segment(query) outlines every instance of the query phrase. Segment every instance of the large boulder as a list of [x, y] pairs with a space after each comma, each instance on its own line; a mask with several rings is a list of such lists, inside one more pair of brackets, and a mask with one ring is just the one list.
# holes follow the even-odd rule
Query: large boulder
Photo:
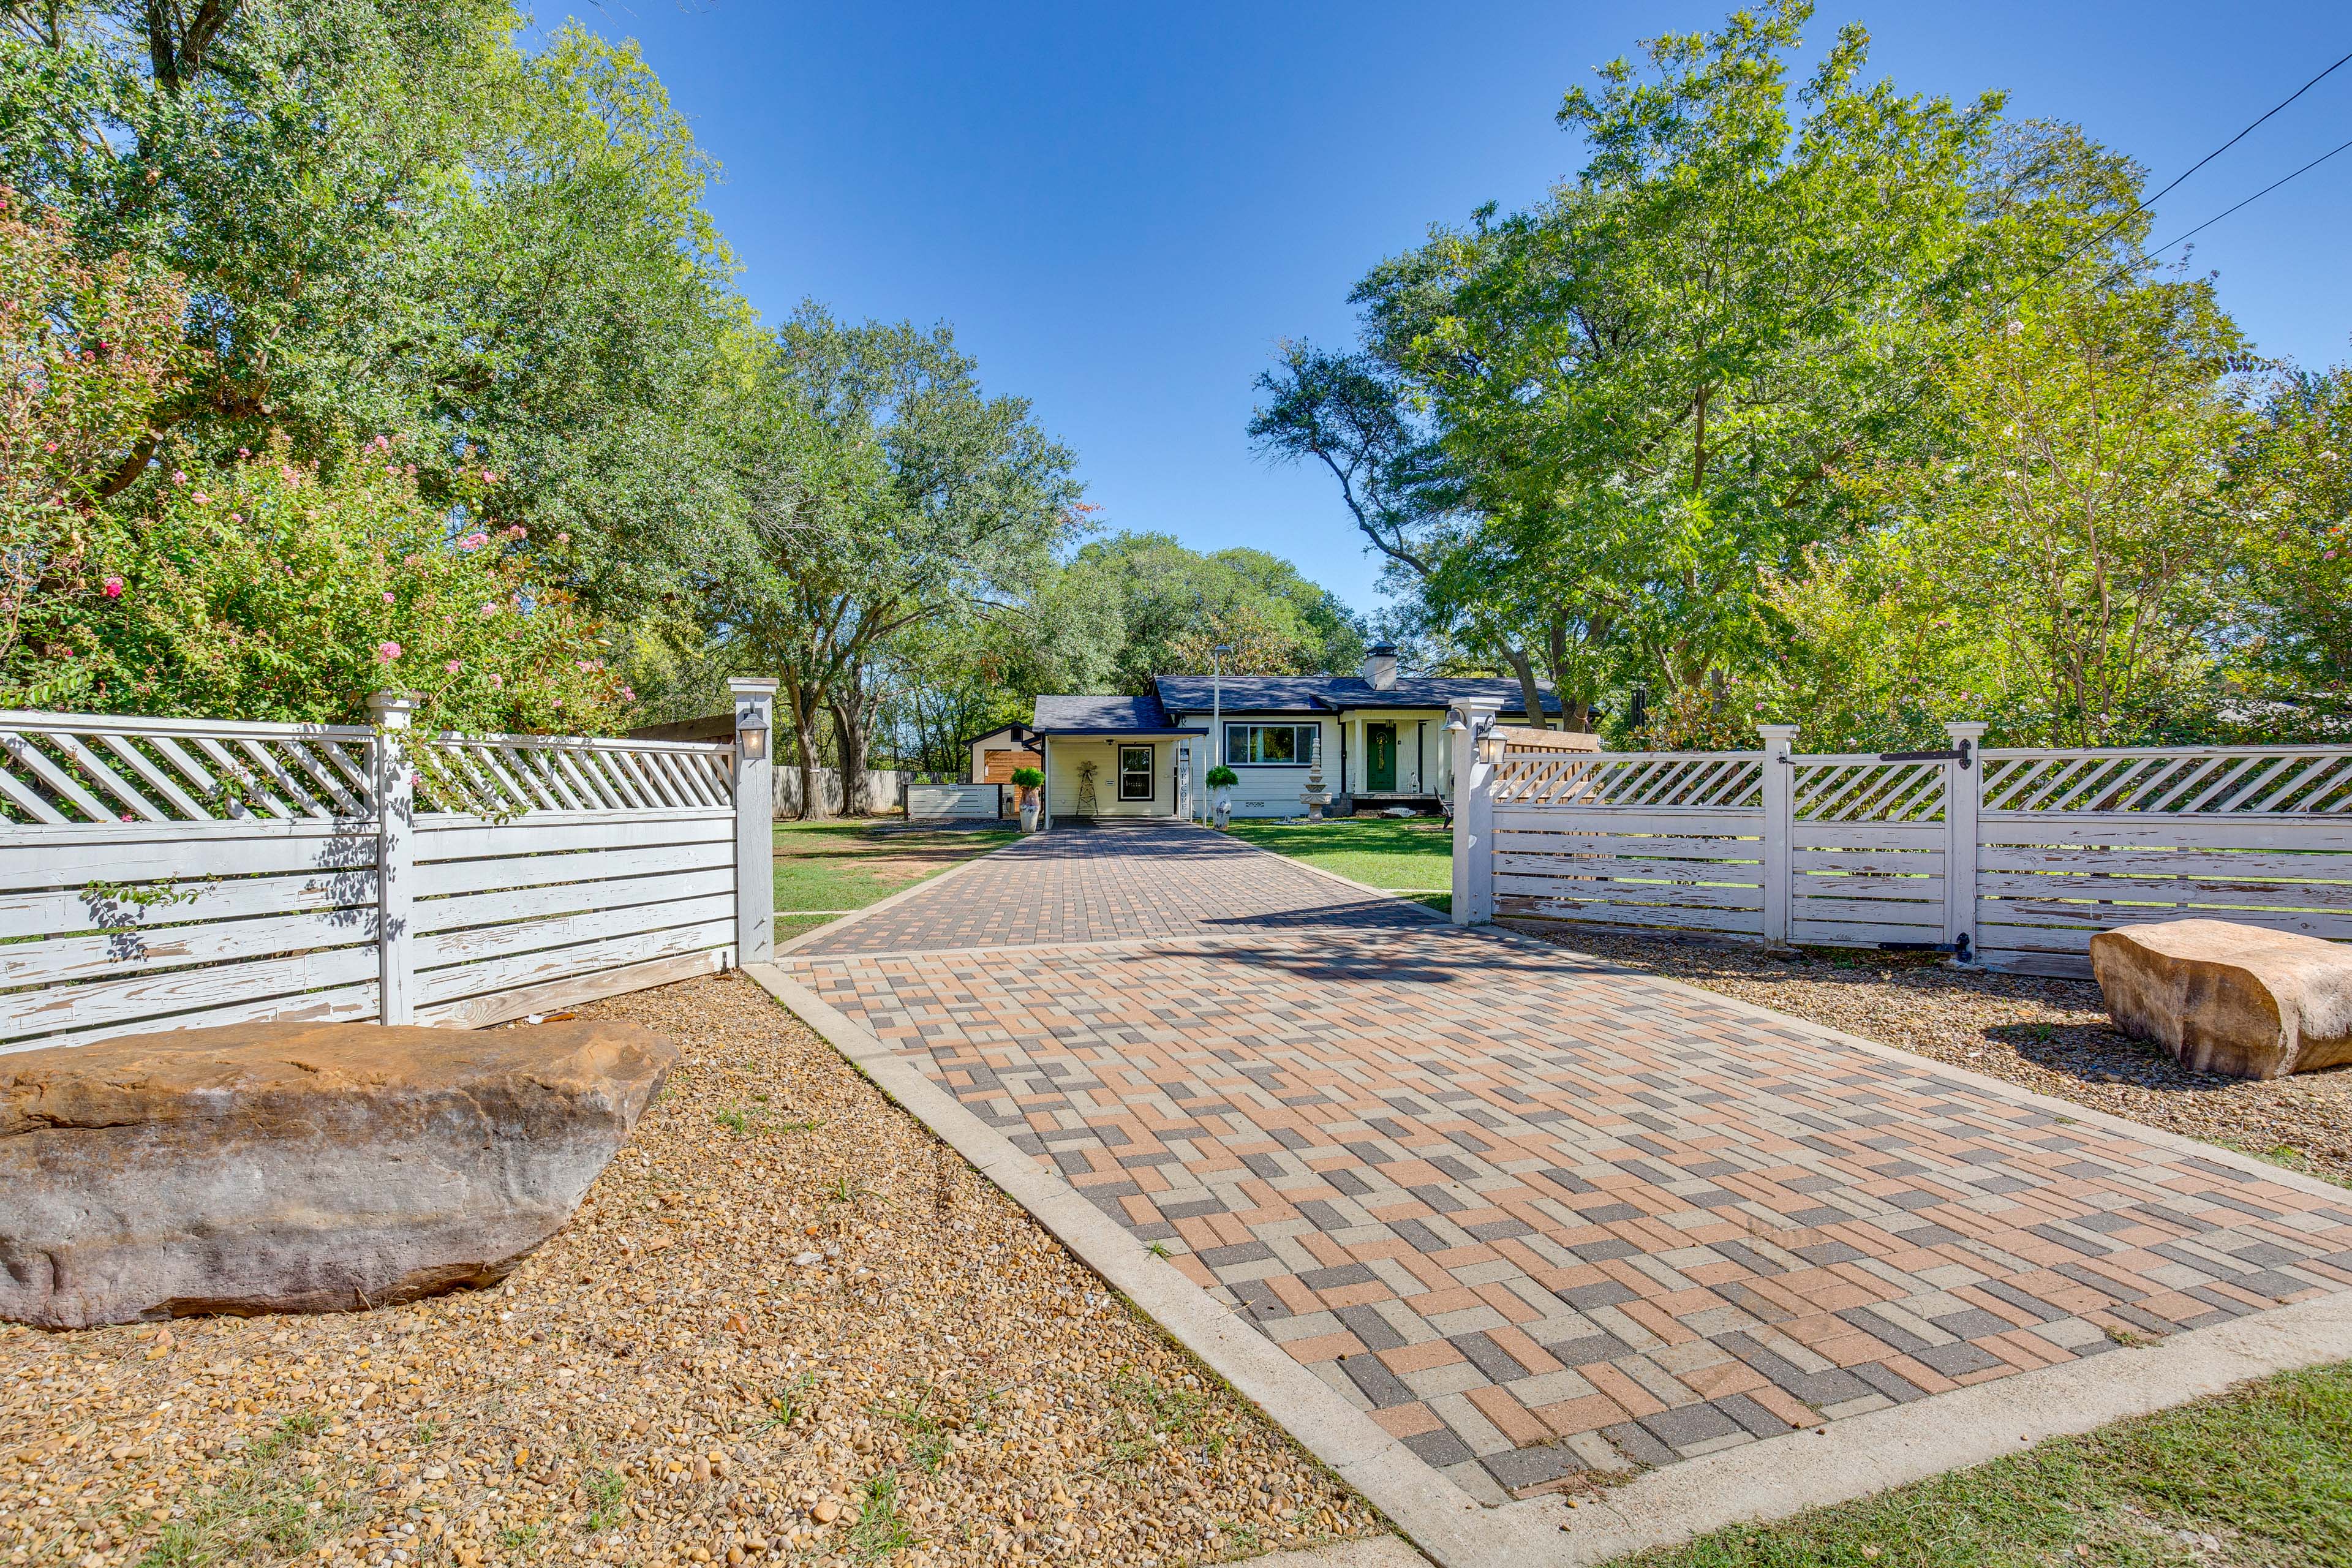
[[499, 1281], [567, 1221], [594, 1178], [625, 1140], [677, 1055], [669, 1041], [628, 1023], [581, 1022], [468, 1032], [441, 1028], [260, 1024], [130, 1037], [82, 1047], [0, 1056], [0, 1318], [59, 1329], [194, 1314], [359, 1310]]
[[2089, 945], [2094, 972], [2113, 1020], [2127, 1035], [2162, 1044], [2188, 1068], [2243, 1078], [2268, 1079], [2352, 1062], [2352, 948], [2313, 937], [2214, 920], [2193, 919], [2128, 927], [2097, 933]]

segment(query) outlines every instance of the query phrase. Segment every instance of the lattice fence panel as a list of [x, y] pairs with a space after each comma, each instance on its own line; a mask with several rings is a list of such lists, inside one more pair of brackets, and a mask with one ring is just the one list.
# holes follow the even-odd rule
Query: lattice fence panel
[[1759, 753], [1575, 753], [1513, 748], [1496, 768], [1496, 804], [1727, 810], [1761, 806], [1763, 763]]
[[1937, 823], [1944, 816], [1947, 763], [1930, 761], [1891, 762], [1872, 758], [1822, 757], [1795, 759], [1791, 802], [1794, 819], [1803, 822]]
[[417, 789], [420, 811], [499, 818], [544, 812], [619, 812], [659, 814], [732, 809], [732, 748], [726, 745], [510, 736], [478, 737], [444, 733], [419, 748]]
[[373, 731], [366, 727], [256, 724], [0, 710], [0, 825], [71, 828], [102, 826], [246, 821], [338, 821], [373, 816]]
[[2352, 816], [2352, 747], [2305, 747], [2087, 751], [1994, 750], [1984, 753], [1983, 808], [1986, 812], [2129, 813], [2248, 816], [2284, 814]]

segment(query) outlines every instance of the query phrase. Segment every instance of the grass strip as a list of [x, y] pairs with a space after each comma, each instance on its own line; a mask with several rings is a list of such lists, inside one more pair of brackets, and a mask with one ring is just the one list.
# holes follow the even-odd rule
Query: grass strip
[[2031, 1568], [2089, 1563], [2120, 1568], [2342, 1568], [2352, 1563], [2352, 1363], [2273, 1376], [2218, 1396], [2076, 1436], [2050, 1440], [2024, 1453], [1769, 1525], [1733, 1526], [1685, 1544], [1624, 1560], [1629, 1568], [1792, 1568], [1845, 1564], [1864, 1568]]

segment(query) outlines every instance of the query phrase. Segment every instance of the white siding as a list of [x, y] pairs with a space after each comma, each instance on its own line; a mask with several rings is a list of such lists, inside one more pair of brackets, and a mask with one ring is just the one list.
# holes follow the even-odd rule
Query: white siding
[[[1168, 737], [1147, 741], [1081, 740], [1050, 739], [1046, 740], [1047, 813], [1056, 819], [1079, 816], [1080, 764], [1090, 761], [1095, 763], [1096, 818], [1167, 816], [1174, 815], [1176, 794], [1173, 773], [1175, 742]], [[1118, 797], [1118, 754], [1121, 745], [1147, 745], [1153, 749], [1153, 795], [1147, 801], [1121, 801]]]

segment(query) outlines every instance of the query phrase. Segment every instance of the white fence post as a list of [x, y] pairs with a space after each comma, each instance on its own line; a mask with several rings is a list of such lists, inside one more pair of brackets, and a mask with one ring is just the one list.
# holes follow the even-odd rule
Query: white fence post
[[1767, 945], [1787, 946], [1790, 940], [1793, 886], [1792, 848], [1794, 767], [1790, 757], [1799, 726], [1790, 724], [1761, 724], [1756, 727], [1766, 742], [1761, 780], [1762, 820], [1762, 940]]
[[379, 841], [377, 861], [379, 977], [379, 1022], [386, 1026], [411, 1026], [415, 1021], [413, 943], [415, 776], [407, 744], [415, 697], [407, 692], [380, 692], [370, 699], [378, 731], [374, 746], [374, 788]]
[[1452, 923], [1466, 926], [1491, 922], [1494, 912], [1493, 879], [1495, 765], [1485, 756], [1500, 704], [1497, 699], [1475, 699], [1459, 701], [1449, 715], [1446, 728], [1453, 740], [1453, 776], [1454, 806], [1451, 910]]
[[728, 682], [734, 707], [736, 739], [734, 769], [736, 944], [738, 963], [766, 963], [774, 957], [774, 877], [772, 763], [769, 752], [777, 679], [736, 678]]
[[1953, 748], [1965, 753], [1961, 759], [1946, 764], [1946, 942], [1955, 944], [1955, 958], [1974, 963], [1980, 808], [1982, 793], [1981, 738], [1988, 726], [1985, 722], [1956, 721], [1945, 724]]

